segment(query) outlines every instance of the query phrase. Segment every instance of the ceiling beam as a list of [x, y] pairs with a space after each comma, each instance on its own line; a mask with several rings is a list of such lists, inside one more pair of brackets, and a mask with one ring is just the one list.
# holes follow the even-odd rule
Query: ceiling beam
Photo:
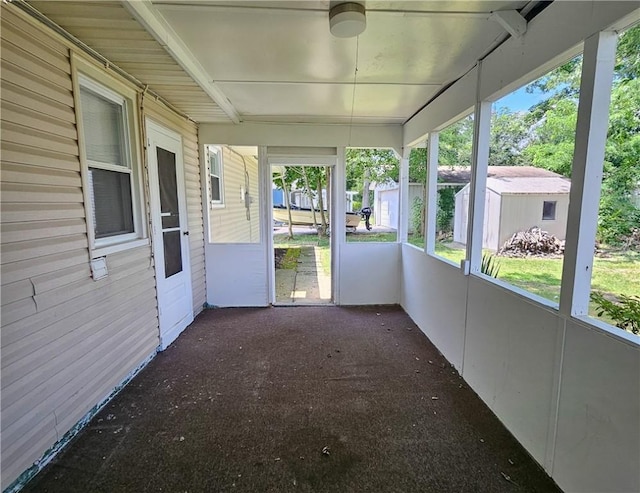
[[122, 0], [123, 5], [134, 17], [166, 50], [189, 75], [216, 103], [234, 123], [240, 123], [241, 119], [237, 111], [231, 102], [215, 83], [210, 76], [195, 57], [152, 4], [150, 0]]
[[[278, 7], [266, 5], [260, 5], [206, 4], [195, 2], [180, 2], [151, 0], [157, 5], [164, 10], [183, 10], [187, 8], [193, 11], [210, 11], [214, 10], [218, 12], [241, 12], [245, 13], [252, 12], [295, 13], [303, 13], [320, 14], [328, 17], [329, 10], [325, 9], [296, 7]], [[403, 16], [407, 15], [416, 16], [460, 17], [481, 19], [486, 21], [491, 16], [492, 12], [488, 11], [450, 11], [430, 10], [408, 9], [386, 9], [366, 8], [367, 15], [392, 15]]]
[[489, 19], [497, 22], [513, 36], [513, 37], [520, 38], [524, 35], [527, 30], [527, 22], [523, 16], [516, 10], [507, 10], [505, 11], [496, 11], [492, 13]]

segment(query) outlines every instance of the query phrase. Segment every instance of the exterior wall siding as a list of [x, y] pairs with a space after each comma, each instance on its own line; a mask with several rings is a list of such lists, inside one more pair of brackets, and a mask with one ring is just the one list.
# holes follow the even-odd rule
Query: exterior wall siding
[[[209, 208], [210, 224], [210, 241], [217, 243], [258, 243], [260, 239], [259, 197], [258, 176], [258, 162], [253, 156], [241, 156], [228, 147], [222, 147], [223, 151], [222, 159], [223, 169], [224, 207]], [[241, 188], [245, 188], [245, 164], [249, 179], [249, 190], [252, 200], [249, 210], [250, 219], [247, 218], [247, 211], [244, 201], [241, 197]]]
[[[159, 339], [154, 267], [150, 244], [107, 255], [108, 277], [94, 282], [91, 271], [74, 104], [70, 46], [46, 28], [36, 23], [12, 5], [3, 3], [1, 9], [1, 84], [1, 214], [0, 277], [1, 287], [2, 485], [4, 490], [29, 470], [58, 442], [68, 439], [71, 430], [154, 355]], [[205, 299], [204, 242], [197, 127], [154, 101], [145, 101], [144, 113], [178, 132], [183, 136], [185, 169], [190, 231], [194, 314], [202, 310]]]
[[[549, 194], [513, 195], [503, 194], [502, 199], [503, 203], [499, 239], [501, 245], [511, 237], [515, 232], [536, 226], [556, 236], [561, 240], [565, 239], [569, 204], [569, 193], [564, 194]], [[543, 201], [556, 201], [556, 220], [542, 220]]]

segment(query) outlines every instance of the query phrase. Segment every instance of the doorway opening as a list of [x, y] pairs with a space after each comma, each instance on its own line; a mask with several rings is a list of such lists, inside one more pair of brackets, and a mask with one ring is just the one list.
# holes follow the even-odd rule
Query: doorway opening
[[332, 253], [330, 237], [331, 177], [332, 167], [315, 165], [271, 165], [273, 204], [273, 268], [275, 284], [275, 305], [306, 305], [329, 304], [333, 302], [332, 289]]

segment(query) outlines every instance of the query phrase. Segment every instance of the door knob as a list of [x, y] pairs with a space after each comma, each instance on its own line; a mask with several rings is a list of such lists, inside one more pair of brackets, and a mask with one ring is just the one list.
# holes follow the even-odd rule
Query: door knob
[[184, 230], [183, 235], [188, 236], [189, 236], [189, 231], [185, 231]]

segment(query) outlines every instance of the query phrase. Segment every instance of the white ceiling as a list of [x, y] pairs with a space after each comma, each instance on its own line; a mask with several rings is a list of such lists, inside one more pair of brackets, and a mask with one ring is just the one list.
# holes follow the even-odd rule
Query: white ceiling
[[340, 39], [330, 35], [328, 16], [330, 1], [186, 1], [152, 0], [157, 15], [162, 16], [205, 70], [207, 76], [228, 99], [244, 121], [359, 123], [404, 123], [443, 87], [461, 76], [509, 34], [498, 23], [488, 19], [494, 10], [523, 9], [528, 1], [385, 1], [367, 1], [367, 29], [358, 38]]

